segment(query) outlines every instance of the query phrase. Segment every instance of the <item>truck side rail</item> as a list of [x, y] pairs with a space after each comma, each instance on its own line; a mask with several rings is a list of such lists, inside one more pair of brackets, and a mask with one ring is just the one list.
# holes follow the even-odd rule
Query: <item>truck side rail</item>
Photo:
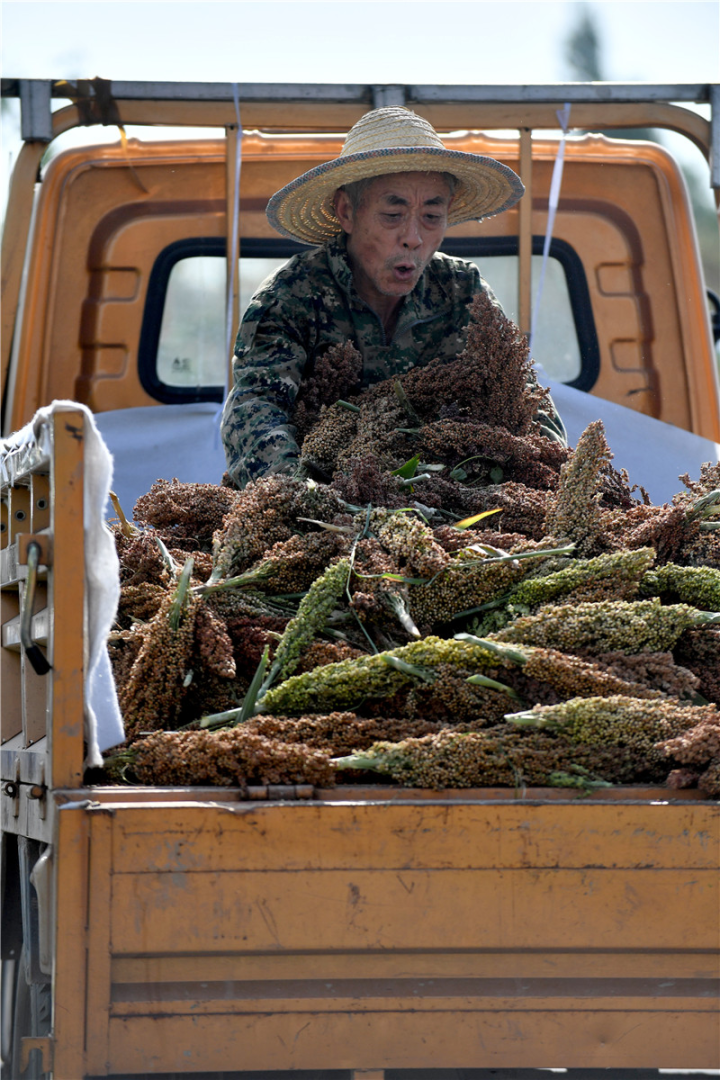
[[[84, 417], [82, 411], [56, 411], [34, 428], [34, 438], [2, 456], [2, 500], [3, 522], [0, 580], [2, 595], [2, 711], [3, 781], [14, 785], [12, 813], [3, 813], [3, 829], [45, 839], [44, 818], [45, 790], [54, 787], [77, 787], [82, 782], [84, 751], [84, 483]], [[20, 641], [24, 613], [32, 641]], [[62, 614], [62, 629], [57, 628], [55, 614]]]

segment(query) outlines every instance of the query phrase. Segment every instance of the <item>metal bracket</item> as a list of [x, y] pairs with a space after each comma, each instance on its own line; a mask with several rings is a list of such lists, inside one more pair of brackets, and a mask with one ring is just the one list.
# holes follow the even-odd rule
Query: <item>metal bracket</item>
[[51, 102], [52, 80], [21, 79], [19, 83], [21, 107], [21, 135], [23, 140], [30, 141], [50, 142], [53, 138], [53, 132]]
[[30, 1062], [30, 1055], [35, 1051], [39, 1051], [41, 1058], [39, 1072], [44, 1073], [51, 1072], [53, 1067], [53, 1039], [49, 1036], [43, 1037], [23, 1037], [21, 1043], [21, 1057], [20, 1066], [21, 1072], [25, 1072]]
[[5, 782], [3, 785], [2, 790], [5, 795], [13, 800], [12, 816], [18, 819], [20, 811], [20, 765], [19, 758], [15, 759], [15, 775], [14, 780]]
[[18, 565], [28, 565], [28, 550], [31, 544], [37, 545], [38, 549], [38, 566], [43, 566], [48, 567], [52, 565], [52, 535], [48, 533], [22, 533], [18, 535]]
[[394, 106], [405, 106], [406, 98], [406, 91], [404, 86], [397, 85], [393, 86], [385, 86], [375, 85], [372, 87], [373, 97], [373, 108], [378, 108]]

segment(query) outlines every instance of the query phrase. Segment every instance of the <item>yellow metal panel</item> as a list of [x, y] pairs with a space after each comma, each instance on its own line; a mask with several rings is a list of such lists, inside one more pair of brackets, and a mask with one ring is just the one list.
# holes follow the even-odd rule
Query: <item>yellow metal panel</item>
[[[664, 127], [681, 132], [693, 141], [708, 160], [711, 135], [709, 121], [688, 109], [676, 106], [653, 103], [641, 104], [616, 103], [612, 104], [572, 104], [571, 119], [572, 128], [590, 131], [626, 127]], [[509, 105], [488, 103], [479, 105], [443, 104], [418, 106], [416, 111], [427, 118], [439, 130], [456, 130], [462, 128], [491, 128], [510, 129], [524, 127], [535, 129], [557, 129], [558, 125], [556, 110], [562, 101], [555, 104], [531, 104]]]
[[[117, 875], [114, 884], [112, 927], [114, 951], [127, 953], [187, 951], [427, 948], [430, 941], [438, 948], [624, 948], [717, 949], [720, 935], [720, 878], [714, 870], [689, 874], [683, 870], [588, 870], [363, 870], [246, 873], [238, 872]], [[190, 910], [193, 918], [185, 922], [181, 944], [178, 940], [178, 921]]]
[[[694, 141], [707, 158], [710, 145], [710, 122], [687, 108], [655, 103], [573, 104], [572, 125], [581, 129], [600, 130], [604, 128], [658, 126], [681, 132]], [[409, 100], [408, 106], [428, 119], [439, 131], [463, 128], [514, 128], [523, 127], [557, 129], [556, 104], [417, 104]], [[368, 109], [369, 105], [301, 103], [250, 103], [240, 100], [241, 113], [244, 127], [275, 128], [285, 131], [295, 128], [301, 131], [347, 131]], [[233, 103], [124, 101], [119, 99], [115, 102], [125, 124], [179, 125], [225, 127], [236, 121]], [[72, 106], [53, 114], [55, 134], [80, 122], [77, 110]]]
[[534, 804], [420, 801], [400, 803], [146, 805], [117, 803], [91, 810], [89, 977], [86, 1072], [110, 1072], [422, 1067], [715, 1067], [719, 1014], [713, 1010], [720, 950], [718, 848], [719, 807], [706, 804]]
[[161, 826], [153, 807], [119, 806], [115, 816], [113, 867], [118, 874], [146, 871], [212, 871], [277, 869], [279, 857], [284, 869], [395, 868], [399, 869], [457, 867], [493, 868], [613, 866], [617, 867], [716, 868], [720, 867], [720, 805], [707, 803], [596, 805], [579, 801], [571, 804], [471, 803], [413, 805], [407, 801], [388, 804], [359, 803], [272, 805], [238, 803], [221, 807], [163, 805]]
[[110, 1027], [110, 1053], [114, 1071], [175, 1070], [180, 1072], [247, 1069], [408, 1068], [538, 1067], [631, 1068], [712, 1068], [720, 1066], [720, 1023], [717, 1013], [674, 1013], [602, 1011], [587, 1010], [573, 1013], [533, 1012], [509, 1015], [439, 1012], [433, 1015], [404, 1012], [365, 1015], [308, 1013], [224, 1016], [112, 1019]]

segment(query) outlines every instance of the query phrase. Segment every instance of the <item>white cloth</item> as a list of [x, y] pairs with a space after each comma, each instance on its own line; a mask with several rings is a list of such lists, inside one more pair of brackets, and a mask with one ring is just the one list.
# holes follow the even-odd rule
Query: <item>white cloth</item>
[[81, 411], [84, 417], [84, 528], [85, 550], [85, 612], [88, 640], [84, 687], [87, 766], [102, 765], [101, 752], [124, 741], [124, 729], [106, 645], [108, 634], [115, 618], [120, 593], [119, 564], [114, 539], [105, 523], [106, 509], [113, 473], [112, 458], [97, 429], [93, 415], [87, 407], [71, 401], [56, 401], [37, 412], [33, 420], [19, 431], [0, 442], [2, 480], [9, 483], [29, 469], [50, 461], [52, 452], [52, 416], [59, 411]]

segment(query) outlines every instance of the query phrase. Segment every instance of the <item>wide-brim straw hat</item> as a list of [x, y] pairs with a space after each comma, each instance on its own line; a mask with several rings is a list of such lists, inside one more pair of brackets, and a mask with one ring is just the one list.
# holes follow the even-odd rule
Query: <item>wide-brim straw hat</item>
[[386, 107], [367, 113], [350, 129], [339, 158], [313, 168], [278, 191], [269, 201], [267, 211], [268, 220], [281, 234], [309, 244], [321, 244], [331, 239], [342, 230], [334, 210], [333, 199], [338, 187], [360, 180], [393, 173], [416, 172], [448, 172], [456, 178], [457, 185], [448, 216], [448, 226], [497, 214], [513, 206], [522, 196], [524, 187], [519, 177], [508, 167], [490, 157], [447, 149], [428, 121], [407, 109], [400, 107]]

